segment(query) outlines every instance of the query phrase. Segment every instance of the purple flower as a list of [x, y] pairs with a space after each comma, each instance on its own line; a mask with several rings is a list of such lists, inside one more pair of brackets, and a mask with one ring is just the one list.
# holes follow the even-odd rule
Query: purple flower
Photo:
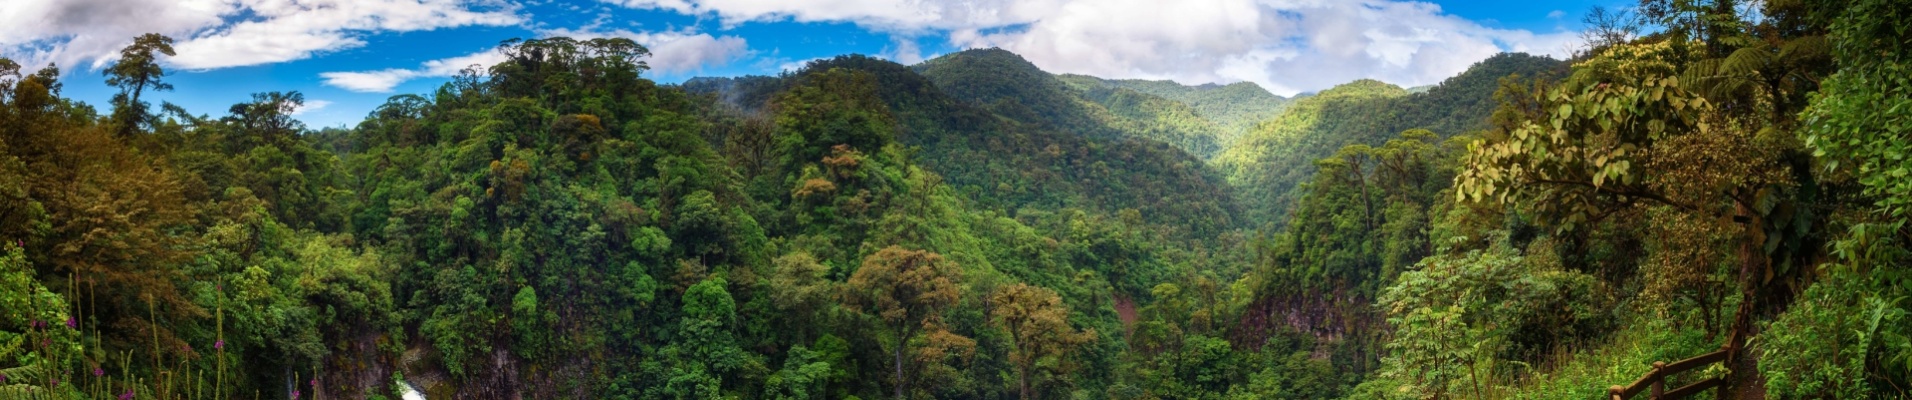
[[301, 396], [301, 392], [296, 389], [292, 391], [291, 396], [292, 399], [295, 400], [299, 399]]
[[117, 396], [119, 400], [130, 400], [134, 399], [135, 395], [132, 390], [128, 389], [126, 391]]
[[315, 378], [310, 381], [310, 385], [315, 388], [319, 386], [319, 383], [316, 378]]
[[97, 377], [103, 376], [104, 372], [103, 369], [96, 367], [93, 371], [93, 375]]
[[182, 344], [181, 347], [181, 351], [184, 352], [188, 352], [188, 353], [192, 351], [192, 347], [188, 344]]
[[50, 381], [49, 387], [57, 388], [58, 387], [60, 382], [58, 378], [51, 378]]
[[4, 384], [7, 380], [7, 376], [4, 374], [0, 374], [0, 384]]
[[223, 340], [217, 340], [214, 345], [215, 350], [219, 350], [223, 349], [224, 344], [225, 344]]
[[66, 320], [65, 325], [70, 329], [77, 328], [77, 319], [70, 317]]

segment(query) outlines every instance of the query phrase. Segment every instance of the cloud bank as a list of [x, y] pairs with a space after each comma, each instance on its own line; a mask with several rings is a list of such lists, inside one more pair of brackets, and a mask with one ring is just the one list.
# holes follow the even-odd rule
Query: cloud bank
[[[540, 31], [539, 37], [565, 36], [580, 40], [609, 37], [627, 38], [645, 46], [653, 55], [644, 59], [654, 73], [671, 75], [696, 72], [707, 66], [723, 65], [750, 55], [746, 40], [735, 36], [716, 36], [692, 31], [636, 32], [624, 30], [599, 31], [588, 29], [559, 29]], [[507, 59], [502, 53], [493, 49], [466, 55], [424, 62], [418, 68], [329, 72], [319, 73], [326, 85], [357, 92], [387, 93], [406, 81], [422, 78], [449, 77], [458, 74], [460, 70], [475, 66], [480, 71]]]
[[265, 64], [305, 59], [319, 53], [342, 50], [364, 45], [363, 36], [380, 32], [403, 32], [467, 26], [501, 26], [522, 23], [517, 6], [495, 0], [13, 0], [0, 4], [0, 40], [0, 53], [31, 65], [56, 64], [66, 67], [81, 65], [96, 69], [117, 58], [117, 52], [139, 34], [160, 33], [176, 38], [177, 56], [165, 59], [172, 66], [188, 69], [208, 69]]
[[[1151, 0], [979, 0], [957, 1], [885, 0], [603, 0], [627, 7], [715, 17], [730, 26], [757, 21], [844, 22], [902, 37], [938, 36], [958, 48], [999, 47], [1013, 51], [1050, 72], [1087, 74], [1113, 78], [1171, 79], [1187, 84], [1251, 81], [1281, 95], [1317, 90], [1357, 79], [1371, 78], [1406, 86], [1432, 84], [1461, 72], [1474, 63], [1504, 50], [1563, 57], [1578, 43], [1577, 33], [1495, 29], [1444, 12], [1432, 3], [1379, 0], [1189, 0], [1170, 2]], [[916, 51], [899, 38], [892, 59], [911, 60]]]

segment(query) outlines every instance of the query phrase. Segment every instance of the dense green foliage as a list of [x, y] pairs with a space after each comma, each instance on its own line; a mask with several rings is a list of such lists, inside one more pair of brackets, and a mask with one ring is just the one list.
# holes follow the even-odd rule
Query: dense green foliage
[[1136, 139], [1149, 145], [1167, 144], [1200, 158], [1208, 158], [1220, 149], [1222, 130], [1212, 122], [1195, 114], [1188, 104], [1131, 90], [1113, 89], [1085, 85], [1067, 77], [1059, 77], [1043, 71], [1019, 56], [1004, 50], [992, 48], [964, 51], [933, 59], [912, 67], [952, 97], [978, 105], [989, 112], [1035, 129], [1060, 131], [1093, 138]]
[[411, 386], [434, 398], [1083, 398], [1087, 399], [1428, 398], [1588, 398], [1639, 377], [1651, 364], [1727, 348], [1730, 361], [1674, 379], [1728, 378], [1727, 397], [1896, 398], [1912, 385], [1908, 146], [1907, 10], [1889, 0], [1762, 2], [1754, 18], [1733, 2], [1645, 1], [1640, 11], [1662, 30], [1603, 43], [1568, 63], [1516, 54], [1496, 56], [1435, 87], [1412, 91], [1372, 80], [1350, 83], [1290, 103], [1249, 84], [1198, 86], [1050, 74], [1003, 50], [970, 50], [909, 67], [859, 55], [820, 60], [780, 77], [700, 78], [673, 87], [645, 80], [647, 49], [630, 40], [550, 38], [502, 42], [503, 63], [466, 71], [428, 95], [395, 95], [351, 129], [310, 130], [290, 116], [305, 100], [298, 92], [261, 93], [215, 117], [143, 102], [141, 93], [169, 88], [157, 57], [173, 54], [165, 36], [139, 36], [105, 75], [121, 92], [106, 111], [62, 97], [58, 68], [29, 73], [0, 58], [0, 398], [392, 397]]
[[[1132, 91], [1161, 98], [1186, 105], [1179, 107], [1167, 104], [1164, 108], [1188, 108], [1198, 117], [1210, 121], [1220, 129], [1217, 139], [1222, 148], [1231, 147], [1236, 140], [1259, 123], [1276, 117], [1295, 100], [1275, 95], [1253, 83], [1241, 82], [1226, 85], [1208, 84], [1188, 86], [1171, 81], [1127, 80], [1111, 80], [1081, 75], [1061, 75], [1061, 79], [1073, 86], [1086, 91], [1102, 90], [1111, 93], [1122, 91]], [[1108, 105], [1112, 110], [1118, 107]], [[1106, 105], [1106, 101], [1097, 101]]]
[[1369, 79], [1348, 83], [1293, 102], [1277, 117], [1256, 126], [1216, 158], [1216, 164], [1238, 190], [1246, 220], [1261, 226], [1282, 227], [1303, 191], [1299, 187], [1316, 172], [1312, 160], [1328, 157], [1347, 145], [1379, 146], [1398, 132], [1418, 128], [1427, 129], [1445, 138], [1488, 128], [1487, 122], [1496, 107], [1492, 94], [1499, 88], [1500, 80], [1507, 77], [1528, 78], [1555, 74], [1561, 63], [1552, 59], [1521, 54], [1501, 54], [1482, 61], [1465, 72], [1423, 92], [1411, 94], [1398, 87]]

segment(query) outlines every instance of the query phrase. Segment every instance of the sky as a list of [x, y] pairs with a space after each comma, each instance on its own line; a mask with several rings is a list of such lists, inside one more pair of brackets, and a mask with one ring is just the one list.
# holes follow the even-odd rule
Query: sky
[[263, 91], [299, 91], [307, 101], [296, 117], [311, 127], [350, 127], [392, 95], [430, 93], [464, 67], [498, 62], [495, 46], [505, 39], [561, 36], [629, 38], [651, 49], [649, 79], [672, 84], [697, 76], [771, 75], [801, 67], [805, 61], [855, 52], [909, 64], [965, 49], [998, 47], [1018, 53], [1046, 71], [1123, 79], [1169, 79], [1185, 84], [1253, 82], [1278, 95], [1295, 95], [1367, 77], [1406, 87], [1435, 84], [1498, 52], [1514, 51], [1562, 58], [1579, 45], [1580, 18], [1592, 5], [1626, 9], [1630, 2], [1605, 0], [1517, 1], [1261, 0], [485, 0], [0, 0], [0, 55], [33, 70], [51, 63], [61, 69], [65, 95], [103, 108], [116, 89], [106, 86], [101, 72], [135, 36], [151, 32], [173, 37], [177, 54], [162, 60], [175, 91], [144, 95], [151, 103], [173, 102], [196, 114], [220, 116], [232, 105]]

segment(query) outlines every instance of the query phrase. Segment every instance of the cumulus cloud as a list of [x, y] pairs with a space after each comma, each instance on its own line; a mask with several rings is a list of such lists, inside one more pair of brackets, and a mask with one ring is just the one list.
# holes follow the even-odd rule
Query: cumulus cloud
[[916, 39], [898, 36], [893, 38], [891, 47], [887, 48], [882, 56], [900, 64], [909, 65], [916, 64], [934, 56], [925, 57]]
[[13, 0], [0, 6], [0, 33], [0, 54], [37, 64], [49, 62], [98, 68], [117, 57], [117, 51], [141, 33], [161, 33], [175, 38], [177, 54], [165, 62], [186, 69], [208, 69], [289, 61], [309, 57], [316, 53], [352, 48], [365, 44], [361, 37], [372, 33], [414, 31], [474, 25], [510, 25], [522, 22], [515, 6], [493, 0]]
[[601, 0], [605, 2], [632, 8], [666, 10], [687, 14], [711, 14], [720, 17], [726, 25], [787, 19], [802, 22], [826, 22], [851, 21], [862, 25], [887, 29], [919, 29], [927, 27], [950, 27], [973, 24], [972, 20], [995, 20], [991, 14], [1002, 12], [1002, 7], [1016, 2], [995, 0], [975, 1], [968, 4], [926, 2], [918, 0], [816, 0], [794, 1], [772, 0]]
[[1103, 76], [1170, 79], [1188, 83], [1250, 81], [1282, 96], [1320, 89], [1357, 79], [1370, 78], [1405, 86], [1432, 84], [1459, 73], [1476, 62], [1504, 50], [1563, 56], [1578, 35], [1570, 32], [1541, 33], [1489, 28], [1469, 20], [1441, 13], [1438, 5], [1410, 2], [1392, 2], [1203, 0], [1170, 4], [1144, 0], [1109, 0], [1096, 3], [1070, 3], [1063, 12], [1022, 27], [991, 33], [963, 29], [952, 34], [952, 42], [962, 47], [1001, 47], [1016, 52], [1049, 71]]
[[[1251, 81], [1281, 95], [1317, 90], [1356, 79], [1371, 78], [1406, 86], [1437, 83], [1498, 52], [1507, 50], [1563, 57], [1577, 41], [1577, 33], [1497, 29], [1446, 13], [1432, 3], [1386, 0], [1190, 0], [1167, 2], [1152, 0], [966, 0], [960, 1], [872, 0], [602, 0], [623, 6], [716, 17], [728, 25], [763, 21], [844, 22], [900, 36], [941, 35], [956, 47], [1001, 47], [1018, 53], [1047, 71], [1119, 78], [1170, 79], [1189, 84]], [[902, 61], [910, 51], [900, 40], [885, 56]]]
[[[628, 38], [647, 47], [653, 55], [644, 59], [655, 73], [674, 74], [698, 71], [705, 67], [725, 64], [749, 55], [746, 40], [735, 36], [716, 37], [706, 34], [688, 31], [664, 32], [634, 32], [626, 30], [599, 31], [588, 29], [554, 29], [539, 31], [541, 37], [565, 36], [580, 40], [610, 37]], [[461, 56], [427, 61], [412, 69], [389, 69], [366, 71], [344, 71], [319, 73], [327, 85], [358, 92], [390, 92], [397, 86], [412, 79], [454, 76], [465, 68], [476, 66], [479, 71], [506, 60], [506, 56], [494, 49]]]

